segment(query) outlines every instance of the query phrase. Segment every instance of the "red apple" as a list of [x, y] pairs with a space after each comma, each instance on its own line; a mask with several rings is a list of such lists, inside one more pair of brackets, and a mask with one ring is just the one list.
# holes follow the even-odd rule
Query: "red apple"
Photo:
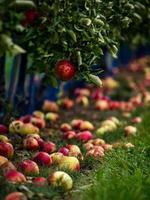
[[69, 154], [69, 149], [65, 147], [62, 147], [57, 151], [61, 152], [64, 156], [68, 156]]
[[55, 66], [55, 70], [56, 74], [61, 80], [66, 81], [67, 81], [71, 79], [75, 76], [76, 71], [75, 67], [70, 61], [66, 60], [61, 60], [57, 62]]
[[8, 143], [0, 142], [0, 155], [1, 155], [8, 158], [12, 158], [14, 154], [14, 149], [12, 145], [13, 144]]
[[24, 123], [30, 123], [32, 118], [32, 115], [24, 115], [26, 116], [22, 116], [19, 120], [23, 122]]
[[33, 182], [35, 185], [40, 187], [45, 185], [47, 183], [47, 179], [43, 177], [37, 177], [33, 179]]
[[100, 100], [96, 102], [96, 109], [100, 110], [101, 111], [108, 110], [109, 109], [109, 105], [107, 100]]
[[25, 138], [23, 142], [24, 149], [25, 148], [28, 150], [36, 150], [40, 147], [39, 146], [37, 139], [30, 137], [26, 138]]
[[44, 128], [46, 124], [45, 125], [45, 120], [41, 118], [32, 117], [31, 121], [33, 125], [38, 127], [40, 129]]
[[67, 140], [70, 139], [72, 139], [76, 137], [76, 133], [73, 131], [68, 131], [63, 134], [63, 138]]
[[15, 170], [11, 170], [7, 173], [6, 173], [5, 177], [7, 181], [11, 182], [12, 183], [17, 183], [26, 182], [26, 180], [25, 176], [21, 173]]
[[141, 123], [142, 122], [142, 118], [140, 117], [136, 117], [132, 119], [131, 122], [135, 124]]
[[66, 98], [62, 100], [61, 105], [63, 108], [67, 109], [71, 109], [74, 105], [74, 104], [73, 100], [69, 99], [70, 98]]
[[7, 134], [8, 132], [8, 128], [4, 125], [0, 124], [0, 134]]
[[98, 146], [94, 146], [92, 150], [91, 148], [87, 153], [86, 156], [91, 156], [95, 158], [102, 158], [106, 155], [104, 153], [104, 149], [102, 147]]
[[50, 166], [52, 163], [52, 159], [50, 155], [48, 153], [44, 152], [39, 152], [34, 156], [33, 160], [37, 163], [44, 166]]
[[72, 128], [68, 123], [65, 123], [61, 124], [61, 128], [60, 126], [61, 131], [66, 132], [72, 130]]
[[23, 193], [19, 192], [13, 192], [9, 194], [5, 197], [5, 200], [27, 200], [27, 198]]
[[54, 102], [47, 100], [45, 100], [42, 108], [44, 110], [42, 111], [49, 112], [58, 112], [59, 108], [57, 104]]
[[6, 175], [9, 171], [13, 170], [17, 171], [17, 170], [13, 163], [9, 161], [6, 162], [2, 164], [4, 165], [1, 165], [1, 168], [0, 168], [3, 175]]
[[31, 10], [27, 10], [25, 13], [25, 18], [22, 22], [22, 25], [25, 27], [34, 23], [37, 18], [39, 17], [39, 13], [35, 10], [33, 9], [29, 9]]
[[83, 121], [82, 119], [75, 119], [71, 121], [71, 124], [73, 128], [78, 129], [79, 129], [80, 126]]
[[22, 172], [26, 175], [29, 176], [38, 175], [39, 173], [39, 167], [38, 166], [34, 161], [30, 160], [25, 160], [21, 162], [20, 162], [18, 166], [20, 171]]
[[97, 100], [95, 101], [102, 99], [103, 94], [101, 89], [96, 89], [92, 94], [92, 99]]
[[28, 137], [36, 139], [38, 143], [40, 148], [42, 148], [44, 143], [44, 140], [41, 138], [40, 137], [38, 134], [30, 134], [26, 136], [26, 138], [30, 138]]
[[41, 138], [36, 138], [37, 141], [39, 145], [40, 149], [42, 149], [44, 144], [44, 140]]
[[51, 153], [55, 151], [56, 150], [56, 146], [53, 142], [49, 141], [48, 142], [44, 142], [43, 144], [42, 151], [49, 153]]
[[82, 154], [80, 148], [76, 145], [69, 144], [65, 147], [68, 149], [69, 149], [69, 156], [82, 157]]
[[93, 138], [93, 136], [91, 132], [89, 131], [81, 131], [83, 132], [79, 132], [76, 136], [77, 139], [83, 141], [83, 142], [87, 142], [89, 140]]
[[115, 110], [119, 108], [119, 102], [115, 101], [110, 101], [109, 104], [109, 109], [111, 110]]

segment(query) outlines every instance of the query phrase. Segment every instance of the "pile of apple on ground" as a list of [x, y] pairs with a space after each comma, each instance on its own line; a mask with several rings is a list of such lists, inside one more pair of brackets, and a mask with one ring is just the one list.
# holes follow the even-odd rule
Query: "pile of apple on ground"
[[0, 125], [0, 198], [5, 200], [50, 199], [57, 197], [63, 198], [67, 195], [71, 195], [80, 186], [86, 187], [85, 184], [92, 185], [92, 173], [102, 165], [106, 155], [110, 152], [115, 151], [119, 148], [129, 149], [134, 148], [134, 144], [129, 141], [138, 134], [137, 124], [142, 123], [142, 116], [131, 116], [138, 108], [149, 106], [150, 102], [150, 92], [148, 91], [150, 87], [150, 71], [146, 64], [150, 58], [143, 58], [129, 65], [128, 69], [119, 71], [114, 70], [115, 79], [108, 77], [104, 79], [102, 88], [94, 88], [94, 86], [88, 85], [84, 88], [75, 89], [74, 93], [75, 99], [70, 99], [63, 96], [57, 103], [45, 100], [41, 109], [33, 112], [32, 115], [26, 115], [12, 121], [7, 126], [3, 124]]

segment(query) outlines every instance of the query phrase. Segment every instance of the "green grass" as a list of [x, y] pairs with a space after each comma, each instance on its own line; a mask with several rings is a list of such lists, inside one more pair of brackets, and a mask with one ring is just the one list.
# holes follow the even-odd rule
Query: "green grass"
[[[129, 139], [135, 144], [135, 148], [131, 149], [121, 149], [114, 150], [106, 155], [105, 159], [103, 163], [95, 174], [96, 180], [94, 184], [90, 189], [86, 190], [83, 195], [82, 200], [109, 200], [107, 199], [116, 200], [148, 200], [150, 197], [150, 109], [147, 109], [147, 111], [144, 111], [143, 117], [143, 121], [138, 127], [138, 133], [136, 137]], [[134, 115], [141, 114], [141, 109], [138, 109]]]

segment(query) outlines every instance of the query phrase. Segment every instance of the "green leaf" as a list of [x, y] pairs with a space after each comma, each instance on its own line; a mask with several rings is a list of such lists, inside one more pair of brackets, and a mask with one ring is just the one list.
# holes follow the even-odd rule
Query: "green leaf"
[[89, 77], [89, 81], [95, 84], [96, 86], [101, 87], [102, 87], [102, 83], [101, 79], [97, 76], [92, 74], [89, 74], [88, 79]]
[[109, 50], [111, 54], [114, 58], [117, 58], [118, 49], [116, 45], [111, 45], [113, 46], [109, 46]]
[[72, 30], [67, 30], [68, 35], [69, 35], [74, 42], [77, 42], [77, 38], [75, 32]]
[[79, 67], [81, 64], [82, 66], [82, 59], [81, 52], [79, 51], [77, 51], [77, 59]]
[[26, 53], [26, 51], [22, 48], [16, 44], [13, 44], [11, 48], [10, 46], [10, 49], [8, 49], [11, 54], [15, 56], [16, 55]]
[[10, 7], [23, 8], [35, 8], [36, 6], [34, 2], [29, 0], [16, 0], [9, 5]]
[[51, 82], [53, 87], [56, 88], [58, 87], [58, 83], [56, 77], [54, 76], [50, 76], [50, 82]]

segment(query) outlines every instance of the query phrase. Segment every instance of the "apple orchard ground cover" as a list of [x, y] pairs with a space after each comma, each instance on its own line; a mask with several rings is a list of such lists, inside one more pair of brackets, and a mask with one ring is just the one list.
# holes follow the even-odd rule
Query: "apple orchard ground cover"
[[[5, 199], [6, 194], [17, 191], [24, 193], [30, 200], [69, 199], [101, 199], [131, 199], [148, 199], [149, 195], [150, 179], [149, 175], [150, 167], [150, 155], [149, 151], [150, 139], [149, 133], [150, 129], [149, 125], [150, 109], [147, 103], [133, 112], [130, 104], [128, 105], [128, 109], [124, 108], [124, 104], [121, 104], [122, 112], [117, 109], [111, 110], [107, 108], [103, 100], [108, 100], [106, 96], [100, 97], [101, 93], [96, 93], [91, 96], [100, 98], [104, 105], [97, 103], [92, 99], [88, 97], [89, 101], [87, 104], [86, 92], [96, 90], [90, 87], [87, 91], [76, 90], [77, 97], [75, 99], [75, 105], [73, 105], [72, 101], [64, 100], [59, 102], [61, 108], [59, 112], [51, 113], [45, 115], [46, 119], [52, 120], [53, 122], [47, 123], [47, 127], [41, 130], [40, 136], [46, 141], [50, 141], [54, 143], [50, 145], [50, 147], [58, 150], [62, 147], [72, 148], [66, 144], [78, 145], [84, 158], [83, 160], [80, 152], [76, 151], [80, 164], [80, 171], [72, 171], [68, 169], [62, 169], [59, 165], [44, 166], [40, 166], [38, 162], [40, 174], [38, 174], [38, 170], [34, 164], [34, 169], [35, 175], [25, 174], [28, 181], [27, 183], [15, 184], [7, 182], [5, 176], [0, 177], [0, 199]], [[64, 123], [69, 123], [73, 120], [78, 118], [87, 120], [93, 124], [95, 128], [92, 132], [95, 137], [99, 137], [103, 139], [108, 143], [113, 144], [113, 150], [106, 152], [104, 158], [101, 150], [98, 159], [95, 159], [95, 154], [90, 151], [86, 151], [82, 141], [80, 141], [73, 139], [67, 141], [61, 138], [64, 133], [59, 129], [70, 129], [70, 127], [65, 125], [61, 126]], [[148, 72], [145, 74], [144, 70], [141, 71], [140, 76], [131, 70], [128, 72], [119, 73], [120, 87], [118, 89], [118, 84], [110, 79], [104, 81], [104, 94], [109, 94], [112, 98], [116, 100], [116, 97], [121, 100], [131, 98], [134, 104], [139, 103], [138, 92], [139, 87], [135, 87], [140, 83], [143, 83], [147, 93], [149, 87], [148, 76]], [[28, 145], [30, 140], [26, 137], [16, 133], [9, 133], [8, 137], [15, 150], [15, 154], [11, 159], [12, 163], [16, 166], [18, 170], [22, 171], [24, 165], [18, 166], [19, 163], [25, 160], [34, 158], [34, 162], [37, 158], [35, 158], [36, 152], [38, 152], [36, 140], [32, 139], [34, 145]], [[53, 187], [47, 183], [43, 186], [38, 187], [32, 179], [38, 176], [48, 178], [50, 174], [58, 170], [64, 171], [70, 175], [73, 181], [73, 190], [66, 192], [60, 187]], [[108, 128], [107, 133], [101, 134], [103, 130], [95, 131], [100, 128], [100, 122], [109, 118], [111, 116], [117, 117], [121, 123], [112, 133]], [[127, 131], [125, 136], [124, 127], [132, 125], [139, 131], [135, 134]], [[137, 115], [143, 120], [141, 124], [133, 125], [133, 119], [138, 123]], [[46, 144], [41, 148], [46, 151], [50, 151], [46, 142]], [[143, 102], [148, 100], [148, 93], [144, 94]], [[57, 111], [57, 106], [53, 104], [53, 110]], [[52, 161], [46, 158], [45, 163], [49, 163]], [[44, 124], [37, 122], [38, 126], [44, 126]], [[32, 115], [32, 123], [36, 123], [34, 118]], [[114, 102], [111, 106], [112, 107], [118, 106]], [[79, 93], [85, 94], [83, 99]], [[130, 81], [126, 81], [125, 77], [130, 78]], [[109, 82], [113, 88], [108, 88]], [[88, 124], [88, 128], [92, 129], [92, 126]], [[121, 93], [120, 97], [118, 93], [121, 89]], [[2, 174], [3, 169], [1, 167], [0, 172]], [[133, 99], [132, 95], [137, 97]], [[65, 148], [62, 151], [66, 153]], [[23, 121], [28, 119], [22, 118]], [[132, 74], [132, 78], [128, 74]], [[96, 105], [98, 109], [94, 109]], [[103, 112], [104, 106], [106, 110]], [[80, 129], [84, 127], [80, 125]], [[20, 179], [24, 179], [22, 175]], [[110, 127], [113, 129], [114, 125]], [[46, 105], [42, 108], [45, 109]], [[69, 137], [67, 134], [65, 137]], [[77, 136], [81, 138], [81, 135]], [[134, 144], [134, 149], [132, 146]]]

